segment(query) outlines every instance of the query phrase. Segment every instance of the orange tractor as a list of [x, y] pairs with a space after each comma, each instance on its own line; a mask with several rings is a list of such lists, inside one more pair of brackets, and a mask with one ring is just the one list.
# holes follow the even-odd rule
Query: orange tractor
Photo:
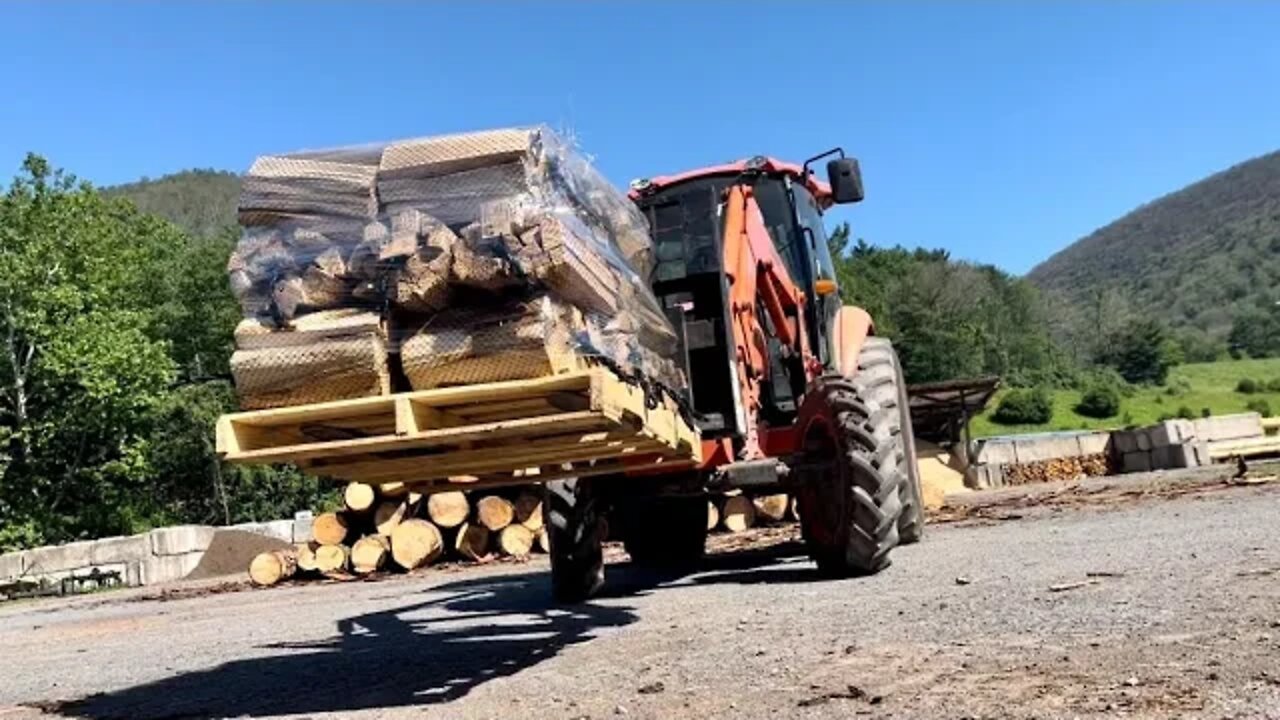
[[[875, 336], [872, 320], [864, 310], [842, 304], [821, 215], [831, 206], [864, 199], [859, 165], [837, 148], [797, 165], [762, 157], [633, 183], [629, 195], [650, 221], [658, 264], [649, 283], [677, 331], [688, 385], [683, 399], [701, 439], [700, 461], [692, 470], [631, 472], [626, 482], [610, 482], [605, 475], [548, 481], [546, 510], [551, 544], [553, 591], [560, 600], [590, 597], [604, 582], [599, 516], [610, 506], [630, 556], [638, 564], [688, 566], [702, 555], [706, 537], [706, 492], [740, 488], [748, 492], [787, 491], [796, 496], [804, 540], [821, 573], [836, 575], [875, 573], [888, 565], [893, 547], [920, 539], [924, 521], [910, 417], [900, 363], [888, 340]], [[815, 178], [809, 166], [831, 156], [826, 183]]]

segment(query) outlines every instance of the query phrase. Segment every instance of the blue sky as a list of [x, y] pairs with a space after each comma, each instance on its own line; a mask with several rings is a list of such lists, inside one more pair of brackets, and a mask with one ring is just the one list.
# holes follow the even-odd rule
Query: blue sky
[[0, 9], [0, 165], [8, 177], [29, 149], [98, 184], [112, 184], [196, 166], [241, 171], [260, 153], [532, 122], [570, 129], [616, 183], [761, 153], [799, 160], [839, 143], [862, 160], [867, 201], [832, 214], [874, 244], [937, 247], [1019, 273], [1135, 206], [1249, 157], [1280, 148], [1280, 3], [1205, 2], [1195, 4], [1150, 2], [747, 3], [503, 4], [6, 3]]

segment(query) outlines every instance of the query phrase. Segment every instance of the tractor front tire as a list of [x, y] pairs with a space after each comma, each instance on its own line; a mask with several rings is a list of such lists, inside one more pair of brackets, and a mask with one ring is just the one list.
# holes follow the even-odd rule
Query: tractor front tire
[[707, 532], [707, 498], [701, 495], [659, 496], [626, 498], [616, 506], [615, 511], [621, 520], [624, 546], [635, 565], [665, 569], [688, 569], [694, 567], [704, 555]]
[[888, 338], [871, 336], [866, 339], [859, 355], [856, 379], [865, 386], [868, 398], [887, 413], [889, 432], [898, 448], [896, 469], [886, 468], [885, 473], [897, 472], [902, 510], [898, 521], [899, 543], [904, 544], [915, 543], [922, 538], [924, 530], [924, 516], [923, 499], [908, 399], [900, 361]]
[[813, 382], [805, 395], [797, 415], [798, 450], [794, 463], [802, 533], [809, 553], [823, 574], [837, 576], [874, 574], [890, 565], [890, 552], [899, 542], [898, 525], [901, 509], [899, 460], [900, 444], [892, 431], [892, 410], [881, 409], [871, 398], [874, 386], [857, 378], [848, 379], [835, 375], [823, 375]]
[[552, 595], [557, 602], [576, 603], [590, 599], [604, 584], [604, 573], [601, 504], [590, 478], [579, 478], [548, 482], [545, 487], [544, 510], [550, 548]]

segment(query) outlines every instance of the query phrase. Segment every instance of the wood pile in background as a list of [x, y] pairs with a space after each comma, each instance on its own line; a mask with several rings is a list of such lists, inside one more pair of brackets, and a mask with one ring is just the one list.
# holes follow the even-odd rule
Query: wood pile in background
[[1005, 465], [1003, 469], [1005, 484], [1009, 485], [1070, 480], [1086, 476], [1099, 476], [1112, 474], [1106, 454], [1102, 453], [1075, 457], [1065, 457], [1027, 463]]

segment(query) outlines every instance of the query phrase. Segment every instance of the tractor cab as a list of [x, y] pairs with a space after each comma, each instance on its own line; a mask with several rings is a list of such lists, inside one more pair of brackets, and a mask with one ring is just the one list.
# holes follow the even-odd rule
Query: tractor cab
[[[761, 157], [670, 176], [633, 181], [629, 195], [648, 219], [657, 253], [650, 284], [683, 341], [683, 361], [690, 381], [689, 400], [703, 418], [700, 424], [704, 437], [739, 434], [745, 430], [740, 393], [730, 300], [730, 282], [735, 269], [726, 266], [725, 238], [726, 204], [731, 188], [747, 188], [784, 270], [781, 274], [804, 297], [802, 322], [816, 360], [828, 368], [833, 362], [831, 323], [841, 303], [822, 215], [833, 204], [861, 201], [863, 193], [857, 161], [836, 150], [812, 158], [802, 166]], [[792, 421], [807, 380], [802, 355], [779, 342], [768, 313], [762, 312], [770, 369], [761, 383], [760, 414], [770, 424], [783, 425]], [[828, 162], [828, 183], [817, 180], [808, 166], [835, 153], [840, 157]]]

